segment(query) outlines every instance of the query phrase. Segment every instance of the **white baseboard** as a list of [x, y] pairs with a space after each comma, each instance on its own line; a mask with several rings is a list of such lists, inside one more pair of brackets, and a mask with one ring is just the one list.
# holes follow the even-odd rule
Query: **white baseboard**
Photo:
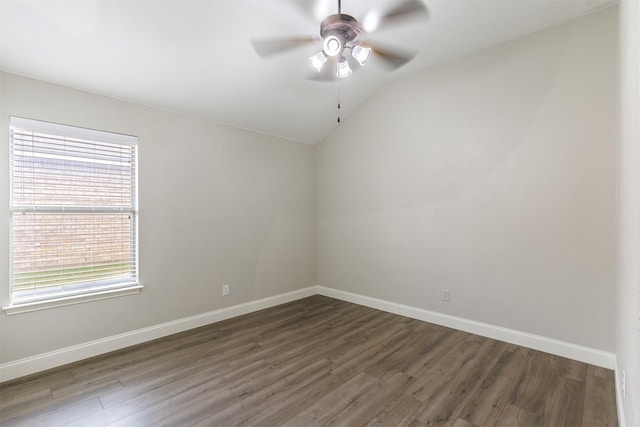
[[408, 317], [448, 327], [521, 346], [572, 359], [608, 369], [615, 369], [615, 354], [550, 338], [458, 317], [370, 297], [321, 286], [318, 286], [318, 294], [365, 306]]
[[6, 363], [0, 365], [0, 382], [6, 381], [49, 369], [134, 345], [224, 320], [314, 295], [318, 292], [314, 286], [298, 290], [236, 305], [189, 317], [97, 340]]
[[[6, 381], [49, 369], [166, 336], [253, 312], [318, 294], [373, 308], [495, 339], [584, 362], [609, 369], [616, 369], [615, 354], [591, 348], [497, 326], [361, 295], [321, 286], [313, 286], [306, 288], [213, 311], [73, 346], [0, 365], [0, 382]], [[616, 387], [619, 395], [618, 375], [616, 375]]]

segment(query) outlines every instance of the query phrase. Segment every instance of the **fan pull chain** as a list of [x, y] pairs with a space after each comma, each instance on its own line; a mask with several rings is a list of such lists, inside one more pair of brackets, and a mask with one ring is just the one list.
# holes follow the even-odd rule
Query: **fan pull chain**
[[338, 93], [338, 100], [337, 107], [338, 111], [337, 112], [337, 123], [339, 123], [341, 122], [340, 115], [341, 104], [340, 103], [340, 96]]

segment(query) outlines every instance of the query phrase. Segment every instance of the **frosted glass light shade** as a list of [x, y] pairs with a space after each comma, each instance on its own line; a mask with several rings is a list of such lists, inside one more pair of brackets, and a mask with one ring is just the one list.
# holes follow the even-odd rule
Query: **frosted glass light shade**
[[362, 67], [366, 64], [370, 57], [371, 53], [371, 48], [363, 47], [359, 45], [352, 47], [352, 57], [357, 60], [360, 64]]
[[345, 78], [350, 76], [352, 73], [352, 71], [346, 59], [347, 58], [341, 57], [337, 65], [337, 77], [341, 78]]
[[327, 56], [321, 51], [316, 54], [316, 55], [309, 57], [309, 61], [310, 61], [312, 66], [319, 72], [320, 71], [327, 60]]

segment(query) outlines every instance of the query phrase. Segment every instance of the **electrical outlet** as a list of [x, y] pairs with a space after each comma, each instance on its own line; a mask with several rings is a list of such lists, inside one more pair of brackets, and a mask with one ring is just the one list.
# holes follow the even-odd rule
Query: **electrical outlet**
[[230, 292], [230, 286], [228, 284], [224, 284], [222, 287], [222, 292], [223, 296], [228, 296]]
[[450, 302], [450, 290], [448, 289], [443, 289], [442, 292], [442, 301], [449, 302]]

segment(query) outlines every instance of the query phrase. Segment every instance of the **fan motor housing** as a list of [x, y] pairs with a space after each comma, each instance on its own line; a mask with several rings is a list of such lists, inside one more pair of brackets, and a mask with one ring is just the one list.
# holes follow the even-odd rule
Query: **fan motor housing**
[[323, 39], [333, 34], [342, 40], [344, 45], [351, 44], [366, 35], [366, 31], [358, 21], [352, 16], [345, 14], [336, 14], [326, 17], [321, 23], [320, 30], [320, 34]]

